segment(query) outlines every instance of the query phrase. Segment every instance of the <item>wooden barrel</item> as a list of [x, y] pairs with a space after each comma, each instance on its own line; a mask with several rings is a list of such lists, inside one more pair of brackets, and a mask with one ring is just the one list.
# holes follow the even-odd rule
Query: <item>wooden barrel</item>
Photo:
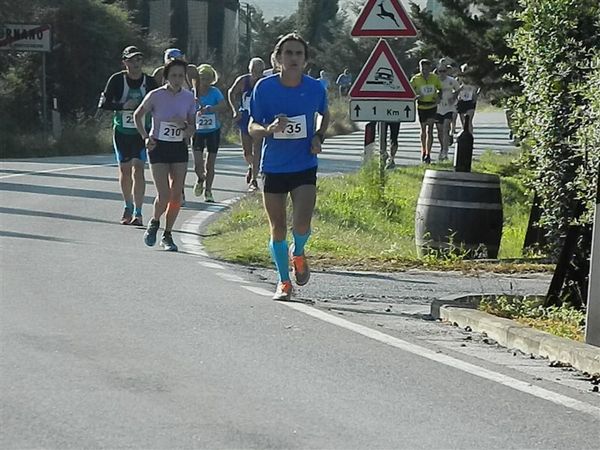
[[463, 255], [468, 258], [497, 258], [502, 234], [503, 214], [500, 181], [498, 175], [473, 173], [427, 170], [424, 177], [417, 205], [415, 220], [415, 235], [418, 254], [422, 256], [429, 253], [440, 253], [451, 252]]

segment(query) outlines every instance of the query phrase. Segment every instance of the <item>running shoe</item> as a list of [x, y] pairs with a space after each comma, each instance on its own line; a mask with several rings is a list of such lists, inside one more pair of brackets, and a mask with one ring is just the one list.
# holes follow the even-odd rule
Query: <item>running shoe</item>
[[440, 154], [438, 160], [440, 161], [444, 161], [448, 160], [448, 152], [446, 151], [440, 151]]
[[148, 246], [154, 246], [156, 242], [156, 237], [158, 230], [160, 226], [160, 222], [156, 220], [151, 219], [144, 234], [144, 243]]
[[143, 226], [143, 220], [141, 215], [135, 215], [129, 223], [129, 225], [138, 226]]
[[174, 242], [172, 236], [171, 232], [165, 232], [161, 240], [160, 245], [165, 251], [169, 251], [176, 252], [178, 251], [178, 248]]
[[245, 181], [246, 179], [246, 184], [249, 184], [252, 178], [252, 168], [253, 167], [249, 166], [246, 174]]
[[394, 166], [396, 166], [394, 161], [393, 160], [389, 160], [386, 165], [385, 168], [386, 169], [392, 169], [396, 167]]
[[291, 281], [284, 281], [278, 283], [276, 292], [273, 297], [273, 300], [280, 301], [289, 301], [291, 298], [291, 294], [293, 289]]
[[290, 254], [292, 274], [293, 274], [295, 281], [298, 286], [302, 286], [307, 284], [310, 278], [310, 270], [305, 257], [304, 252], [301, 256], [296, 256], [293, 254], [294, 248], [293, 243], [290, 248]]
[[124, 210], [120, 223], [123, 225], [129, 225], [131, 222], [133, 218], [133, 211], [131, 208], [125, 207]]
[[215, 201], [211, 190], [205, 190], [205, 201], [210, 203], [214, 203]]
[[427, 164], [431, 164], [431, 156], [429, 154], [425, 154], [422, 159], [423, 163]]
[[251, 193], [256, 192], [260, 189], [256, 180], [252, 180], [249, 185], [248, 190]]
[[203, 193], [204, 189], [204, 180], [198, 180], [195, 184], [193, 190], [193, 192], [196, 197], [200, 197]]

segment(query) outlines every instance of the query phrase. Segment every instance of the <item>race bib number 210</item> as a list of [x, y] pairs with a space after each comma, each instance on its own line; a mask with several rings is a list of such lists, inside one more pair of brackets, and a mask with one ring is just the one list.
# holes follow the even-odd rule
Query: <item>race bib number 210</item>
[[173, 122], [160, 122], [159, 134], [158, 139], [162, 141], [173, 142], [181, 142], [184, 137], [184, 130], [180, 128], [178, 124]]

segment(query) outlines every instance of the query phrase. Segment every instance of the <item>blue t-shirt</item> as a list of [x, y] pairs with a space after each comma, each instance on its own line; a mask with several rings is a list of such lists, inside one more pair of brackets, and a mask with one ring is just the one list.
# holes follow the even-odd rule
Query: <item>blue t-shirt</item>
[[289, 173], [303, 171], [318, 166], [317, 156], [311, 153], [311, 143], [315, 133], [316, 112], [322, 115], [327, 111], [327, 96], [325, 90], [319, 81], [303, 74], [301, 83], [295, 87], [286, 87], [280, 81], [280, 75], [276, 74], [262, 79], [257, 82], [252, 94], [250, 108], [252, 118], [255, 122], [265, 125], [272, 123], [278, 115], [282, 114], [288, 116], [289, 122], [284, 131], [267, 136], [263, 141], [263, 151], [261, 165], [261, 171], [265, 173]]
[[225, 98], [218, 88], [211, 86], [205, 95], [199, 96], [197, 104], [196, 123], [196, 133], [209, 133], [217, 130], [221, 127], [217, 114], [213, 112], [208, 112], [202, 115], [198, 112], [202, 106], [215, 106]]

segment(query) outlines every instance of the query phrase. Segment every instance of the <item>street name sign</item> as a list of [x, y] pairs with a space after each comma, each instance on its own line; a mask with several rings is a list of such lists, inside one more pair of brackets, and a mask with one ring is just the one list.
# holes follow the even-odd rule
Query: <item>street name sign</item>
[[355, 37], [413, 37], [417, 35], [417, 32], [405, 9], [399, 0], [368, 0], [361, 11], [350, 34]]
[[349, 111], [351, 120], [359, 122], [364, 121], [401, 122], [415, 122], [415, 104], [414, 100], [377, 100], [351, 99], [349, 103], [350, 107]]
[[41, 52], [51, 52], [51, 27], [47, 24], [2, 24], [0, 27], [0, 50], [30, 51]]
[[400, 65], [388, 43], [384, 40], [380, 39], [371, 54], [368, 60], [357, 77], [349, 92], [349, 96], [353, 99], [361, 98], [366, 99], [383, 99], [414, 100], [416, 95], [410, 84], [406, 75]]

